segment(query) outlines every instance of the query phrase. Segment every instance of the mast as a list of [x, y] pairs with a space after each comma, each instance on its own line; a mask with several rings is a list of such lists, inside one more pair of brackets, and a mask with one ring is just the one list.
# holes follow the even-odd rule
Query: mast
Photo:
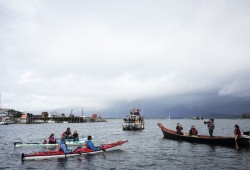
[[142, 116], [143, 114], [143, 103], [142, 105]]

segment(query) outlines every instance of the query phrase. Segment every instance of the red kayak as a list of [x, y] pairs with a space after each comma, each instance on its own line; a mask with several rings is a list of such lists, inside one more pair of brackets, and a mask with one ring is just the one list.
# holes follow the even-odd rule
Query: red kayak
[[120, 141], [108, 144], [104, 144], [101, 150], [97, 151], [94, 151], [89, 148], [83, 147], [85, 148], [78, 148], [71, 153], [70, 154], [66, 154], [62, 151], [53, 151], [43, 152], [39, 152], [32, 154], [26, 154], [22, 153], [22, 161], [27, 160], [43, 159], [56, 158], [61, 158], [73, 156], [84, 154], [89, 154], [101, 152], [116, 149], [118, 149], [118, 147], [127, 142], [129, 141], [127, 140], [123, 141]]

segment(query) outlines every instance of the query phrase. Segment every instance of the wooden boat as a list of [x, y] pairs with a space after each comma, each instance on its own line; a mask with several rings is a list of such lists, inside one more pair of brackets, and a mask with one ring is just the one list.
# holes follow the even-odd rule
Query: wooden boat
[[[176, 140], [192, 142], [197, 143], [212, 144], [219, 145], [236, 146], [236, 142], [234, 137], [230, 137], [216, 136], [212, 137], [204, 135], [191, 136], [188, 134], [180, 135], [175, 133], [177, 132], [169, 129], [168, 129], [165, 127], [160, 123], [157, 124], [163, 132], [164, 138]], [[238, 138], [237, 143], [239, 147], [245, 146], [249, 146], [250, 142], [250, 138], [246, 136], [245, 138], [245, 136], [243, 137]]]

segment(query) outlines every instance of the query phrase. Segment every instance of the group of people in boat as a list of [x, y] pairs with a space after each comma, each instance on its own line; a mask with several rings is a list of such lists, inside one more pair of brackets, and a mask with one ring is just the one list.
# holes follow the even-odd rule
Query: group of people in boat
[[[58, 144], [58, 149], [62, 151], [66, 154], [72, 153], [73, 151], [74, 150], [70, 150], [67, 148], [66, 139], [73, 139], [75, 141], [79, 141], [79, 135], [76, 129], [72, 135], [70, 128], [67, 128], [66, 131], [63, 132], [61, 136], [61, 139], [57, 143], [57, 141], [54, 134], [52, 133], [49, 138], [48, 143], [46, 140], [42, 143], [46, 144], [49, 143], [49, 144], [53, 144], [58, 143]], [[92, 136], [88, 136], [87, 141], [85, 143], [85, 147], [90, 148], [92, 150], [97, 151], [101, 150], [105, 151], [102, 146], [95, 147], [92, 141]], [[79, 152], [80, 154], [80, 151]], [[77, 149], [75, 151], [76, 151]]]
[[71, 132], [70, 128], [66, 128], [68, 129], [64, 132], [63, 131], [62, 137], [64, 137], [66, 139], [73, 139], [74, 141], [78, 141], [79, 139], [79, 135], [77, 131], [75, 130], [73, 134]]
[[143, 115], [140, 114], [140, 110], [138, 109], [134, 109], [130, 111], [130, 115], [129, 115], [125, 117], [123, 118], [125, 119], [123, 119], [125, 123], [141, 123], [145, 120], [144, 119]]
[[[180, 135], [184, 135], [183, 131], [182, 133], [183, 128], [181, 124], [179, 123], [177, 123], [176, 129], [176, 133]], [[192, 125], [190, 130], [189, 131], [189, 135], [197, 136], [198, 134], [198, 130], [194, 127], [196, 126]]]
[[[67, 128], [66, 131], [63, 132], [61, 136], [61, 138], [68, 139], [73, 139], [73, 141], [79, 141], [79, 135], [76, 129], [72, 135], [70, 128]], [[48, 143], [47, 140], [44, 140], [43, 144], [48, 144], [46, 143], [51, 144], [56, 144], [57, 142], [56, 138], [55, 137], [54, 133], [53, 133], [49, 136]]]
[[[204, 123], [206, 125], [207, 125], [209, 132], [210, 137], [213, 137], [213, 131], [215, 127], [214, 119], [210, 119], [210, 120], [206, 122], [205, 120]], [[240, 129], [239, 125], [235, 125], [234, 136], [235, 136], [235, 140], [237, 140], [237, 138], [242, 137], [242, 133]], [[192, 125], [190, 130], [189, 131], [189, 135], [192, 136], [197, 136], [198, 134], [198, 130], [194, 127], [196, 126]], [[176, 129], [176, 133], [180, 135], [184, 135], [183, 131], [182, 133], [183, 128], [181, 124], [179, 123], [177, 123]]]

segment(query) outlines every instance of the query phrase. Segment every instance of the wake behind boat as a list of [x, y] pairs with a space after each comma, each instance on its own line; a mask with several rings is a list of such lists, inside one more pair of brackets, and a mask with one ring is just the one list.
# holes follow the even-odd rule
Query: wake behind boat
[[26, 154], [22, 153], [21, 159], [22, 161], [27, 160], [45, 159], [54, 158], [63, 158], [80, 155], [83, 154], [91, 154], [96, 153], [103, 152], [103, 150], [108, 151], [114, 149], [119, 149], [117, 148], [127, 142], [129, 141], [127, 140], [123, 140], [125, 141], [119, 141], [112, 143], [108, 144], [104, 144], [102, 148], [102, 150], [94, 151], [89, 148], [83, 147], [85, 148], [78, 148], [71, 153], [70, 154], [66, 154], [62, 151], [53, 151], [43, 152], [39, 152], [32, 154]]
[[[57, 147], [58, 145], [58, 143], [53, 144], [45, 143], [47, 144], [41, 143], [26, 143], [18, 142], [14, 142], [14, 147], [46, 147], [50, 148]], [[83, 146], [87, 140], [87, 138], [82, 138], [84, 139], [79, 139], [78, 141], [74, 141], [73, 139], [69, 140], [71, 139], [67, 139], [66, 142], [67, 146]]]
[[245, 146], [249, 147], [250, 138], [246, 136], [247, 137], [239, 137], [237, 140], [237, 144], [234, 137], [212, 136], [214, 137], [212, 137], [203, 135], [191, 136], [186, 134], [182, 135], [177, 134], [176, 131], [175, 131], [168, 129], [165, 127], [160, 123], [157, 124], [163, 132], [164, 138], [175, 140], [185, 141], [197, 143], [212, 144], [219, 145], [236, 146], [236, 144], [241, 147]]

